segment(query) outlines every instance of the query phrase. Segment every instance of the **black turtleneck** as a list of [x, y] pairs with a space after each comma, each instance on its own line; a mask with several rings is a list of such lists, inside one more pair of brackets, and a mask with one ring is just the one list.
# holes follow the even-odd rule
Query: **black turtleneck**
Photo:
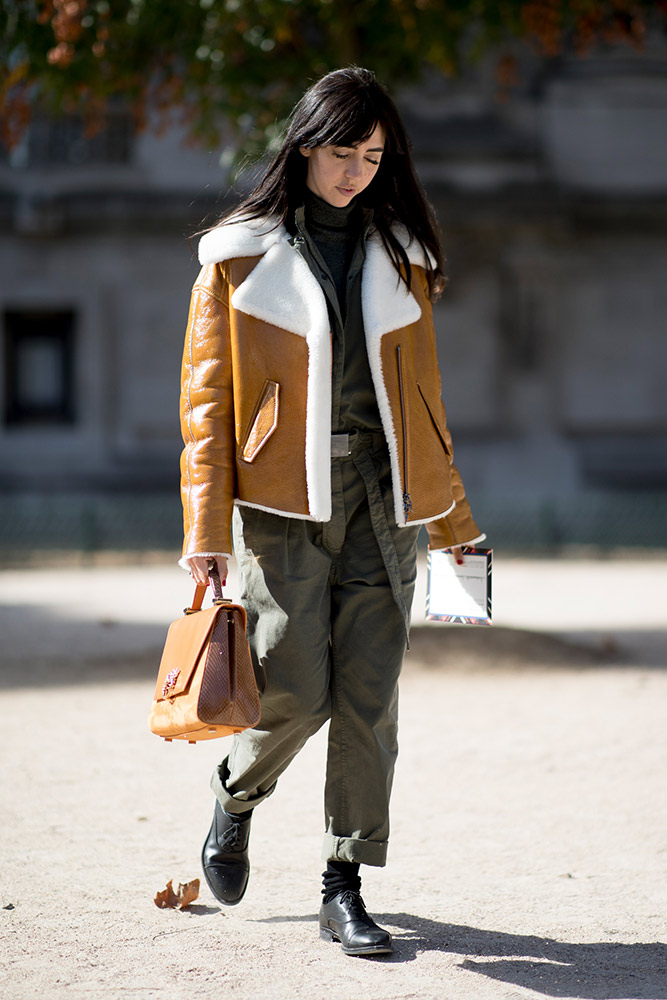
[[359, 429], [382, 429], [366, 348], [361, 298], [362, 268], [365, 256], [365, 237], [372, 222], [372, 212], [355, 202], [343, 208], [332, 206], [306, 188], [304, 195], [304, 204], [295, 211], [295, 223], [298, 235], [296, 246], [320, 284], [327, 300], [332, 336], [332, 362], [331, 377], [332, 399], [332, 432], [338, 433]]
[[353, 200], [348, 206], [340, 207], [332, 206], [306, 187], [304, 200], [306, 227], [315, 245], [326, 262], [335, 285], [342, 315], [345, 316], [346, 306], [346, 281], [352, 256], [358, 240], [363, 221], [363, 214], [360, 206]]

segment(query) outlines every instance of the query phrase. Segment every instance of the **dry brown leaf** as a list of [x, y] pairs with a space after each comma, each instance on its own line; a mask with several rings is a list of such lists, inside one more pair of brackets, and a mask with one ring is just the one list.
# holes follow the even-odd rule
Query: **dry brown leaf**
[[173, 884], [173, 880], [169, 880], [165, 889], [157, 892], [154, 901], [156, 906], [160, 908], [184, 908], [197, 899], [199, 894], [200, 880], [197, 878], [184, 884], [180, 882], [174, 891]]
[[181, 900], [180, 905], [182, 909], [187, 906], [198, 898], [199, 894], [200, 880], [197, 878], [184, 884], [179, 884], [176, 894]]

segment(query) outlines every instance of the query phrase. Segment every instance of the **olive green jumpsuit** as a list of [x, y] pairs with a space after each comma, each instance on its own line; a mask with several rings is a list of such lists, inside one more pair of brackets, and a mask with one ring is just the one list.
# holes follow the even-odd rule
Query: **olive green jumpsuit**
[[225, 811], [238, 814], [253, 808], [275, 790], [277, 779], [309, 738], [329, 719], [323, 858], [384, 866], [389, 832], [389, 802], [397, 749], [397, 684], [405, 652], [416, 571], [417, 526], [398, 527], [395, 522], [389, 455], [381, 425], [366, 350], [361, 307], [362, 268], [372, 213], [352, 205], [338, 210], [307, 191], [305, 205], [297, 211], [294, 247], [308, 263], [327, 299], [332, 331], [332, 517], [327, 523], [291, 518], [239, 504], [234, 511], [233, 538], [241, 585], [241, 600], [248, 612], [248, 635], [261, 694], [262, 713], [259, 725], [234, 737], [230, 753], [214, 772], [211, 785]]

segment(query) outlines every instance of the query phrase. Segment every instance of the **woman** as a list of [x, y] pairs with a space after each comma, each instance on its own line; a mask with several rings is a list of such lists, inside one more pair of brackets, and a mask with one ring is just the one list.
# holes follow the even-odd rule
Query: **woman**
[[282, 146], [253, 192], [200, 241], [201, 271], [193, 290], [184, 356], [181, 412], [184, 441], [182, 476], [185, 536], [182, 564], [203, 584], [213, 559], [224, 582], [232, 546], [237, 559], [253, 659], [261, 693], [262, 717], [256, 728], [239, 734], [211, 780], [218, 801], [201, 859], [209, 887], [222, 904], [238, 904], [249, 880], [248, 843], [252, 810], [274, 791], [278, 777], [312, 734], [330, 719], [325, 795], [324, 884], [320, 916], [320, 936], [340, 942], [346, 955], [390, 953], [392, 937], [368, 916], [360, 895], [359, 864], [385, 865], [389, 799], [396, 752], [397, 683], [407, 640], [419, 526], [426, 523], [432, 548], [454, 548], [481, 540], [456, 470], [440, 392], [431, 303], [443, 283], [443, 260], [433, 215], [414, 173], [407, 137], [394, 104], [369, 71], [354, 67], [330, 73], [308, 90], [292, 113]]

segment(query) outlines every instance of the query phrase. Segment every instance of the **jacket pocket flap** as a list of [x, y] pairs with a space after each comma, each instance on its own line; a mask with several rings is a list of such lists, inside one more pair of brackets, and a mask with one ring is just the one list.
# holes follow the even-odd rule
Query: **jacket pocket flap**
[[242, 458], [248, 462], [252, 462], [276, 429], [278, 419], [279, 397], [279, 383], [266, 379], [252, 419], [250, 428], [243, 447]]
[[225, 606], [216, 605], [210, 608], [192, 613], [172, 623], [169, 628], [157, 678], [154, 700], [159, 701], [181, 694], [187, 689], [199, 658], [220, 613], [225, 613]]

